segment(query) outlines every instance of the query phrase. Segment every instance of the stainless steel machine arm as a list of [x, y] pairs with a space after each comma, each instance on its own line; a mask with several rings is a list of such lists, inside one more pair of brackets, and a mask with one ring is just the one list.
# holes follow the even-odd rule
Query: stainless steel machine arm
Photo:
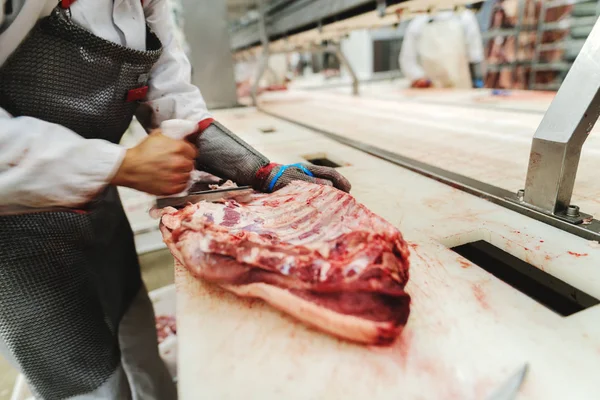
[[524, 193], [524, 202], [543, 212], [556, 215], [564, 215], [570, 204], [582, 147], [600, 114], [600, 24], [598, 20], [538, 127], [533, 139]]

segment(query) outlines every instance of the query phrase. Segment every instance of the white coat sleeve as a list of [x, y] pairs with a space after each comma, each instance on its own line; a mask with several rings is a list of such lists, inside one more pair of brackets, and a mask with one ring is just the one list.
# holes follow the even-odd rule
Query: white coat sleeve
[[13, 208], [32, 207], [78, 207], [88, 202], [108, 184], [120, 166], [126, 150], [120, 146], [106, 141], [85, 139], [65, 127], [29, 117], [20, 117], [14, 118], [0, 107], [0, 212]]
[[465, 33], [467, 48], [467, 52], [470, 63], [479, 63], [484, 61], [484, 50], [482, 37], [480, 27], [475, 15], [471, 10], [464, 10], [461, 16], [461, 21], [463, 25]]
[[163, 47], [163, 53], [151, 71], [147, 100], [145, 104], [152, 111], [151, 127], [158, 127], [166, 120], [179, 120], [196, 123], [211, 118], [199, 89], [191, 83], [191, 68], [190, 63], [183, 49], [177, 41], [168, 5], [166, 0], [145, 0], [143, 3], [146, 20], [149, 25], [161, 40]]
[[421, 67], [419, 63], [417, 45], [421, 24], [417, 16], [411, 21], [407, 27], [401, 49], [399, 61], [401, 72], [412, 82], [419, 79], [426, 78], [425, 72]]

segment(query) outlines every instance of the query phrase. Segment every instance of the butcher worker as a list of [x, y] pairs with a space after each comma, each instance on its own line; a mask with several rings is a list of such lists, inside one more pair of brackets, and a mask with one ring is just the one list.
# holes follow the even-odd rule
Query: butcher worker
[[400, 68], [405, 77], [409, 79], [413, 88], [437, 87], [466, 89], [484, 87], [483, 78], [482, 63], [484, 59], [483, 44], [480, 28], [475, 15], [470, 9], [460, 11], [442, 10], [433, 15], [419, 15], [412, 19], [407, 27], [399, 58]]
[[[184, 190], [194, 164], [216, 175], [264, 191], [274, 191], [295, 179], [331, 184], [347, 192], [351, 185], [333, 169], [303, 165], [283, 166], [274, 164], [210, 117], [199, 90], [190, 83], [190, 64], [174, 38], [166, 0], [0, 0], [0, 352], [24, 374], [37, 399], [175, 399], [175, 388], [158, 354], [153, 311], [141, 278], [132, 232], [118, 197], [116, 186], [125, 186], [159, 196], [175, 194]], [[136, 111], [152, 133], [137, 146], [128, 150], [118, 144]]]

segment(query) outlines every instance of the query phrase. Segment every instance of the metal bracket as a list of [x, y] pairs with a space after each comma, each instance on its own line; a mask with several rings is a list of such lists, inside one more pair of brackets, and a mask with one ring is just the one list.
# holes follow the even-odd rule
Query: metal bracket
[[578, 206], [574, 205], [571, 205], [564, 211], [551, 214], [540, 208], [527, 203], [524, 200], [524, 190], [519, 190], [516, 195], [505, 196], [505, 200], [518, 204], [522, 207], [530, 208], [531, 209], [547, 215], [551, 218], [555, 218], [573, 225], [586, 224], [593, 221], [593, 216], [580, 211]]
[[600, 43], [600, 23], [596, 22], [593, 29], [537, 129], [533, 139], [523, 197], [523, 204], [538, 211], [564, 219], [567, 214], [571, 200], [582, 147], [600, 114], [600, 76], [598, 47]]
[[386, 13], [386, 0], [377, 0], [377, 12], [379, 17], [381, 18], [385, 17]]
[[336, 43], [334, 47], [334, 51], [340, 62], [343, 66], [347, 68], [352, 80], [352, 94], [356, 96], [359, 95], [359, 81], [357, 76], [353, 68], [349, 62], [341, 48], [341, 43]]

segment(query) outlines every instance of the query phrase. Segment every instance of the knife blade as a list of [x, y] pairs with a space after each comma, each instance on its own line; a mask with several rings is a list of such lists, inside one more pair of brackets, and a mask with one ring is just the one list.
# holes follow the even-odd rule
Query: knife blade
[[489, 396], [487, 400], [512, 400], [516, 399], [516, 397], [522, 384], [526, 374], [528, 370], [528, 364], [526, 363], [518, 369], [515, 373], [508, 378], [503, 385], [494, 391], [491, 396]]
[[168, 207], [181, 208], [186, 206], [191, 203], [192, 204], [202, 201], [207, 201], [211, 202], [220, 201], [253, 193], [253, 189], [249, 186], [243, 186], [241, 187], [237, 187], [199, 191], [190, 193], [186, 196], [158, 198], [156, 201], [156, 208], [163, 208]]

